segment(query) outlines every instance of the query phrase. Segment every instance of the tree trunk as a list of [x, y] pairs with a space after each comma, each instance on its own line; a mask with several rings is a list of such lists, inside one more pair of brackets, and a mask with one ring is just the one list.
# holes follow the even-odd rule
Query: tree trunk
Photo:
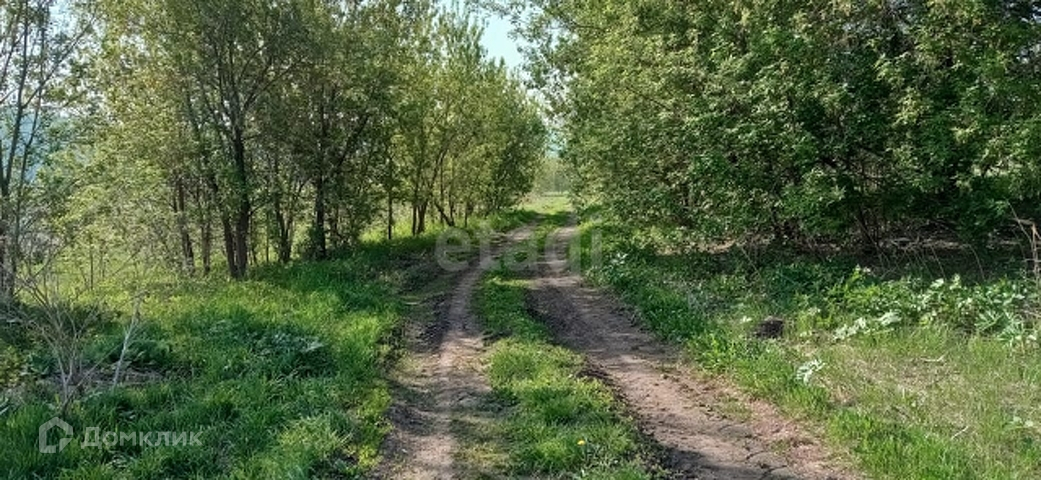
[[243, 279], [246, 275], [249, 256], [250, 215], [250, 211], [248, 199], [242, 199], [237, 215], [235, 229], [235, 254], [236, 272], [233, 278], [238, 279]]
[[236, 279], [242, 279], [246, 275], [249, 258], [249, 241], [251, 217], [251, 209], [249, 188], [247, 176], [246, 154], [244, 139], [244, 134], [241, 128], [237, 128], [233, 137], [233, 153], [235, 168], [237, 204], [234, 235], [234, 265], [232, 277]]
[[291, 226], [288, 224], [280, 226], [278, 252], [278, 261], [283, 264], [287, 264], [291, 261], [292, 255]]
[[434, 206], [440, 216], [441, 224], [446, 225], [450, 227], [455, 227], [455, 222], [453, 218], [447, 214], [443, 207], [440, 203], [434, 203]]
[[201, 251], [203, 270], [203, 275], [207, 276], [211, 273], [212, 267], [212, 226], [210, 217], [207, 215], [202, 222], [200, 235]]
[[[13, 301], [14, 295], [14, 278], [15, 271], [13, 257], [9, 251], [9, 241], [7, 233], [7, 215], [0, 212], [0, 305], [4, 305]], [[0, 203], [0, 208], [4, 208], [2, 203]]]
[[393, 198], [388, 192], [387, 209], [387, 240], [389, 241], [393, 240], [394, 221], [393, 202]]
[[411, 212], [412, 216], [411, 221], [411, 232], [412, 236], [418, 235], [418, 198], [414, 193], [413, 198], [411, 205]]
[[416, 235], [424, 234], [426, 230], [426, 217], [428, 205], [428, 201], [424, 201], [420, 203], [417, 213], [418, 221], [416, 229]]
[[181, 246], [182, 260], [182, 269], [188, 276], [193, 276], [195, 272], [195, 258], [193, 246], [191, 239], [187, 215], [187, 196], [185, 187], [181, 179], [176, 179], [175, 184], [174, 211], [176, 216]]
[[[443, 162], [439, 162], [438, 168], [439, 184], [439, 199], [437, 202], [438, 205], [445, 205], [446, 195], [446, 191], [444, 175], [445, 175], [445, 170], [443, 166]], [[440, 213], [440, 219], [443, 226], [446, 222], [446, 217], [443, 210], [438, 206], [438, 209]]]
[[250, 249], [249, 261], [254, 265], [259, 264], [259, 258], [257, 250], [257, 245], [259, 242], [258, 237], [258, 233], [256, 230], [256, 224], [251, 224], [249, 238], [249, 251]]
[[324, 175], [319, 175], [314, 179], [315, 194], [313, 236], [313, 245], [317, 259], [325, 259], [327, 255], [326, 220], [325, 181]]
[[284, 210], [280, 199], [276, 198], [274, 205], [274, 214], [277, 231], [277, 239], [276, 250], [279, 263], [286, 264], [290, 262], [292, 253], [291, 231], [293, 222], [292, 219], [288, 219]]
[[95, 286], [95, 260], [94, 256], [95, 248], [93, 245], [88, 248], [88, 272], [87, 285], [88, 290], [93, 290]]
[[221, 216], [221, 225], [224, 231], [224, 254], [228, 261], [228, 275], [231, 275], [231, 278], [237, 278], [238, 272], [235, 261], [235, 234], [231, 227], [231, 219], [227, 216]]
[[[213, 239], [213, 210], [219, 197], [219, 188], [215, 178], [212, 173], [208, 173], [205, 177], [205, 193], [200, 192], [197, 197], [197, 201], [201, 214], [201, 244], [203, 268], [204, 275], [209, 275], [212, 271]], [[222, 220], [227, 216], [221, 212], [221, 218]]]
[[222, 215], [223, 238], [229, 273], [232, 278], [238, 278], [238, 273], [236, 259], [235, 238], [230, 218], [226, 215]]
[[394, 213], [393, 209], [394, 205], [394, 191], [393, 187], [394, 171], [394, 166], [392, 157], [388, 155], [387, 158], [387, 166], [384, 186], [386, 190], [387, 200], [387, 228], [386, 232], [388, 241], [393, 240], [394, 232]]
[[339, 207], [335, 207], [331, 213], [326, 215], [327, 219], [327, 225], [326, 232], [331, 236], [335, 247], [343, 247], [344, 243], [340, 227], [341, 213]]

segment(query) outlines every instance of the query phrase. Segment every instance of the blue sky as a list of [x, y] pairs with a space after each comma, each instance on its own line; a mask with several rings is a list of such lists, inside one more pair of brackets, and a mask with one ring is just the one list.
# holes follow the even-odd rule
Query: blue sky
[[[510, 22], [496, 15], [486, 11], [480, 11], [476, 16], [479, 21], [483, 19], [487, 21], [482, 42], [491, 57], [496, 58], [503, 58], [511, 69], [520, 69], [523, 63], [523, 57], [517, 50], [518, 42], [510, 38], [509, 33], [512, 28]], [[447, 8], [463, 9], [472, 8], [474, 2], [463, 0], [436, 0]]]
[[502, 57], [510, 68], [521, 68], [523, 61], [523, 56], [517, 51], [518, 42], [510, 38], [509, 33], [512, 27], [508, 21], [495, 15], [491, 15], [486, 26], [482, 42], [491, 57]]

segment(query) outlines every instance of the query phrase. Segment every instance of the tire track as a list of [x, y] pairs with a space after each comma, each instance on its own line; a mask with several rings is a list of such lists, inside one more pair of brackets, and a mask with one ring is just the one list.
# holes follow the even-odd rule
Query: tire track
[[393, 428], [383, 448], [387, 460], [375, 474], [376, 478], [397, 479], [436, 480], [458, 478], [461, 471], [454, 458], [460, 441], [453, 435], [452, 422], [473, 411], [473, 406], [491, 391], [480, 371], [480, 358], [484, 347], [480, 328], [471, 310], [471, 301], [476, 287], [482, 276], [508, 248], [530, 238], [534, 227], [530, 225], [510, 233], [491, 252], [459, 273], [446, 275], [439, 281], [455, 283], [448, 295], [433, 295], [418, 308], [433, 312], [433, 321], [420, 331], [412, 332], [412, 352], [403, 371], [399, 373], [396, 399], [389, 413]]
[[[663, 456], [662, 463], [672, 477], [718, 480], [809, 479], [838, 479], [855, 478], [817, 441], [792, 422], [785, 419], [768, 404], [750, 400], [702, 376], [683, 364], [681, 351], [664, 344], [637, 327], [633, 319], [618, 302], [599, 291], [583, 286], [580, 274], [568, 270], [568, 261], [560, 259], [563, 248], [572, 245], [578, 230], [572, 226], [559, 231], [548, 240], [554, 246], [540, 262], [530, 291], [529, 308], [548, 325], [565, 345], [585, 355], [596, 375], [612, 387], [636, 418], [642, 431], [657, 444]], [[736, 398], [750, 412], [749, 419], [734, 419], [720, 412]]]

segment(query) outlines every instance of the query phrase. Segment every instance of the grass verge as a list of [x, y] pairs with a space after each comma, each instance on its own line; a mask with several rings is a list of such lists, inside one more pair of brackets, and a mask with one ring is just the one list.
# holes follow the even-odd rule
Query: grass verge
[[[265, 268], [245, 283], [202, 282], [183, 285], [145, 301], [143, 331], [129, 349], [132, 384], [111, 388], [92, 388], [61, 417], [75, 429], [74, 441], [60, 453], [42, 454], [37, 449], [37, 427], [57, 414], [43, 399], [51, 371], [36, 372], [40, 379], [25, 401], [3, 417], [0, 442], [8, 447], [4, 469], [9, 477], [90, 478], [259, 478], [302, 478], [335, 473], [354, 477], [373, 465], [383, 430], [379, 421], [388, 400], [379, 369], [389, 353], [388, 336], [395, 330], [401, 308], [388, 285], [368, 272], [372, 258], [360, 256], [333, 262]], [[145, 446], [131, 442], [90, 447], [84, 442], [88, 427], [105, 432], [198, 432], [200, 444]], [[118, 328], [99, 330], [90, 349], [105, 375], [120, 341]], [[46, 359], [40, 362], [46, 370], [52, 362]]]
[[[85, 336], [86, 363], [98, 366], [83, 385], [82, 392], [64, 414], [55, 409], [56, 358], [20, 324], [0, 325], [0, 445], [4, 446], [0, 475], [7, 478], [362, 478], [379, 460], [379, 448], [388, 427], [384, 415], [391, 398], [384, 372], [396, 356], [405, 308], [403, 295], [442, 273], [434, 258], [437, 231], [425, 235], [364, 244], [332, 261], [259, 266], [247, 281], [191, 280], [140, 286], [134, 290], [147, 292], [141, 304], [142, 326], [126, 353], [125, 381], [114, 387], [109, 384], [121, 347], [123, 329], [130, 316], [128, 309], [107, 308], [102, 321]], [[57, 415], [73, 427], [72, 441], [60, 453], [44, 454], [37, 449], [38, 427]], [[134, 304], [124, 287], [96, 291], [90, 301], [109, 306]], [[530, 220], [535, 214], [517, 210], [488, 221], [495, 228], [508, 229]], [[94, 447], [83, 442], [88, 428], [115, 433], [116, 442]], [[199, 443], [166, 441], [156, 446], [160, 432], [196, 433]], [[129, 439], [129, 434], [152, 432], [147, 445]], [[50, 434], [50, 444], [58, 444], [60, 431]]]
[[[755, 251], [687, 248], [675, 239], [605, 221], [584, 224], [584, 254], [589, 258], [593, 231], [600, 235], [603, 261], [586, 272], [591, 279], [612, 289], [639, 311], [642, 321], [664, 339], [683, 344], [697, 364], [816, 426], [841, 450], [849, 450], [869, 477], [900, 479], [1007, 479], [1041, 477], [1041, 358], [1038, 354], [1036, 322], [1037, 286], [1001, 256], [983, 261], [970, 256], [908, 253], [905, 257], [859, 258], [847, 255], [813, 256], [775, 250]], [[783, 318], [787, 327], [782, 339], [762, 340], [752, 335], [758, 323], [768, 315]]]

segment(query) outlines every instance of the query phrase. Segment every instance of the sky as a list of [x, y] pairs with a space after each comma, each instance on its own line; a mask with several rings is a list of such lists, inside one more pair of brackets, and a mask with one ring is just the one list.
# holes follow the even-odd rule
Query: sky
[[[518, 42], [509, 36], [512, 26], [509, 21], [488, 11], [477, 12], [478, 21], [483, 19], [487, 22], [482, 40], [482, 44], [488, 52], [491, 58], [503, 58], [510, 69], [520, 69], [523, 65], [523, 57], [517, 50]], [[453, 9], [474, 8], [467, 5], [473, 5], [473, 2], [457, 0], [438, 0], [442, 6]]]
[[503, 58], [511, 69], [520, 69], [523, 63], [523, 56], [517, 51], [518, 43], [516, 40], [510, 38], [509, 33], [512, 27], [509, 21], [492, 14], [488, 19], [483, 38], [482, 43], [488, 51], [490, 56]]

